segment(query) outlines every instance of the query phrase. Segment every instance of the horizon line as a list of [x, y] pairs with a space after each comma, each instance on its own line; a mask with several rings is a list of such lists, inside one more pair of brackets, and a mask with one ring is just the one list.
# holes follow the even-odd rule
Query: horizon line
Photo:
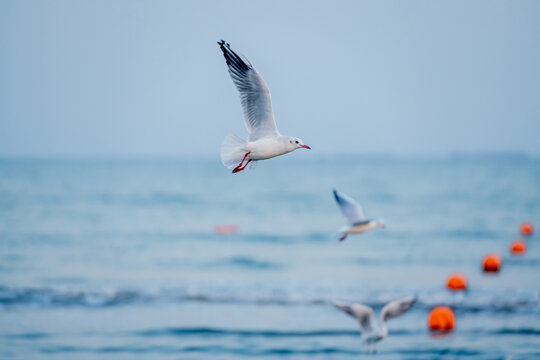
[[[404, 154], [373, 152], [363, 153], [355, 153], [351, 152], [341, 153], [333, 153], [317, 154], [317, 156], [308, 158], [303, 157], [299, 158], [289, 157], [282, 159], [290, 161], [299, 160], [308, 161], [341, 157], [345, 158], [370, 159], [393, 159], [398, 160], [417, 159], [434, 160], [438, 159], [442, 160], [461, 159], [501, 159], [524, 160], [536, 160], [540, 159], [540, 154], [532, 154], [528, 152], [520, 151], [453, 151], [453, 152], [434, 154], [420, 154], [408, 153]], [[48, 154], [44, 155], [32, 154], [0, 154], [0, 161], [11, 161], [15, 160], [28, 161], [114, 161], [123, 161], [176, 160], [186, 160], [193, 159], [208, 160], [215, 159], [220, 161], [220, 155], [198, 154], [197, 156], [184, 154]]]

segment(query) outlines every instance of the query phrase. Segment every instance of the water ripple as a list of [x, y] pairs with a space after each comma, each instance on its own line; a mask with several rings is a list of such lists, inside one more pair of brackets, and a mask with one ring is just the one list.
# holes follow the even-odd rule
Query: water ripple
[[[0, 285], [0, 306], [21, 306], [30, 305], [63, 307], [68, 306], [98, 307], [126, 306], [131, 304], [156, 303], [179, 303], [190, 302], [244, 304], [287, 306], [330, 306], [336, 294], [330, 295], [329, 289], [282, 289], [278, 291], [272, 288], [236, 288], [226, 287], [206, 288], [194, 289], [188, 288], [165, 289], [153, 291], [144, 291], [133, 289], [121, 290], [117, 289], [91, 290], [44, 287], [9, 287]], [[500, 292], [483, 293], [482, 295], [460, 296], [440, 291], [423, 291], [419, 296], [415, 308], [428, 310], [442, 302], [450, 306], [458, 313], [477, 313], [482, 312], [503, 313], [536, 312], [538, 308], [537, 299], [527, 292], [515, 293], [502, 297]], [[382, 308], [388, 301], [404, 294], [385, 292], [366, 294], [344, 293], [338, 298], [350, 301], [360, 302], [378, 309]], [[226, 260], [235, 266], [264, 268], [278, 265], [241, 258], [232, 258]]]

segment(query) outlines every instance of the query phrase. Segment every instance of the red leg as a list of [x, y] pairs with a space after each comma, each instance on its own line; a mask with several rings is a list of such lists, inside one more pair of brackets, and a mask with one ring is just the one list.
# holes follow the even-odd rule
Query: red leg
[[248, 164], [253, 160], [249, 159], [243, 167], [240, 167], [241, 164], [236, 168], [233, 170], [233, 173], [239, 172], [244, 170]]
[[245, 167], [251, 160], [251, 159], [248, 161], [244, 167], [242, 167], [243, 162], [244, 162], [247, 157], [248, 155], [249, 157], [250, 152], [247, 152], [244, 156], [244, 157], [241, 162], [237, 167], [232, 170], [233, 173], [236, 173], [245, 169]]
[[249, 159], [246, 163], [240, 170], [244, 170], [247, 166], [252, 160], [253, 159]]
[[340, 242], [341, 242], [345, 240], [348, 234], [344, 234], [341, 238], [340, 236], [340, 240], [339, 238]]

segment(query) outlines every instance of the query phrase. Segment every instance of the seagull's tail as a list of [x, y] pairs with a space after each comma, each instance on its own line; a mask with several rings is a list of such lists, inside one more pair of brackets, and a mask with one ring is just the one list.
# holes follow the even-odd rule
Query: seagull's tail
[[331, 236], [334, 238], [339, 239], [340, 242], [344, 241], [348, 235], [348, 230], [349, 232], [350, 228], [349, 226], [344, 226], [341, 228]]
[[243, 159], [247, 151], [246, 146], [247, 142], [235, 135], [229, 133], [225, 138], [222, 144], [221, 149], [221, 158], [223, 165], [229, 168], [233, 168], [237, 166]]

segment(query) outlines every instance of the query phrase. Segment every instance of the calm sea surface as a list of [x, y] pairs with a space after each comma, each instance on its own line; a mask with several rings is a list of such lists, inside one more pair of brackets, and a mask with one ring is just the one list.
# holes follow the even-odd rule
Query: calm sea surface
[[[537, 301], [540, 284], [540, 161], [520, 158], [457, 159], [391, 159], [327, 158], [315, 160], [293, 155], [260, 163], [256, 170], [233, 175], [216, 160], [148, 160], [142, 161], [0, 160], [0, 359], [356, 359], [366, 356], [356, 322], [331, 306], [331, 301], [360, 302], [379, 310], [386, 302], [412, 293], [419, 300], [407, 315], [389, 322], [389, 337], [379, 344], [375, 357], [383, 359], [540, 359], [540, 309]], [[334, 187], [360, 201], [367, 216], [384, 218], [388, 228], [348, 238], [343, 244], [330, 236], [345, 222], [331, 195]], [[441, 304], [453, 307], [457, 317], [456, 330], [447, 336], [434, 336], [427, 331], [426, 320], [431, 307]], [[518, 226], [527, 219], [535, 224], [537, 233], [528, 239], [528, 254], [519, 257], [509, 255], [509, 243], [519, 237]], [[501, 273], [485, 276], [479, 268], [483, 255], [495, 251], [505, 258]], [[443, 286], [448, 275], [459, 270], [469, 278], [470, 288], [466, 293], [449, 293]], [[239, 230], [237, 235], [217, 235], [213, 229], [220, 224], [236, 224]]]

